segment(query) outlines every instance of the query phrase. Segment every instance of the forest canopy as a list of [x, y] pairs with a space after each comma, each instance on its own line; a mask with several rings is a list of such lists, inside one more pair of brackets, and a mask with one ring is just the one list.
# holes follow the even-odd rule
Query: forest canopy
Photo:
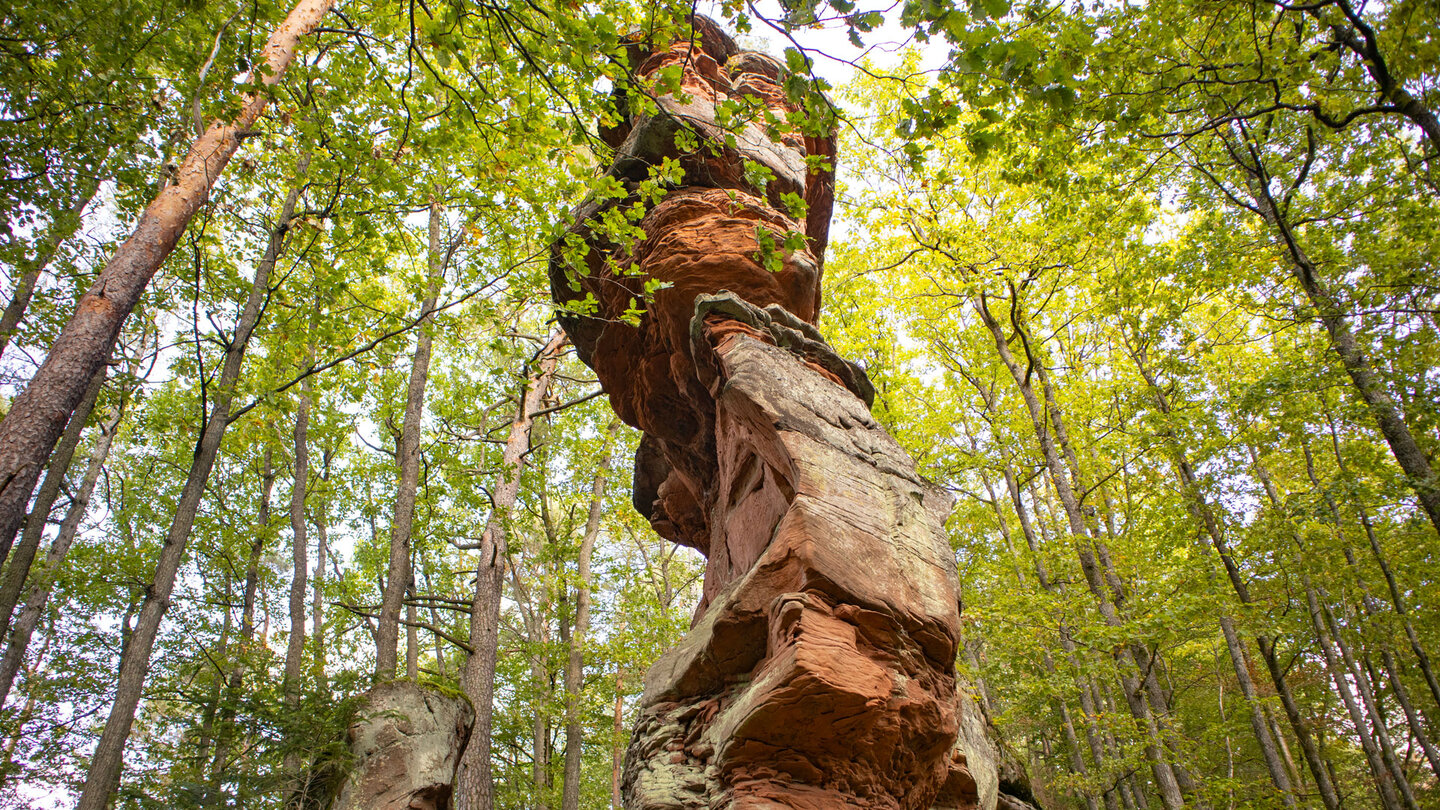
[[[621, 423], [557, 325], [546, 266], [582, 198], [640, 196], [596, 225], [619, 244], [641, 240], [644, 210], [685, 181], [678, 162], [647, 165], [634, 193], [612, 176], [605, 130], [681, 87], [678, 71], [637, 80], [633, 44], [689, 38], [696, 11], [785, 65], [788, 119], [746, 97], [725, 102], [720, 123], [791, 137], [838, 132], [837, 189], [818, 329], [875, 384], [874, 416], [956, 502], [946, 526], [963, 593], [961, 679], [1042, 808], [1291, 807], [1415, 809], [1440, 805], [1440, 497], [1440, 15], [1427, 0], [1176, 0], [1172, 3], [804, 0], [750, 4], [288, 0], [9, 0], [0, 16], [0, 409], [0, 806], [105, 808], [314, 806], [333, 790], [358, 696], [375, 681], [416, 680], [473, 702], [483, 744], [457, 808], [618, 808], [621, 762], [647, 667], [691, 627], [705, 559], [659, 538], [629, 502], [637, 433]], [[761, 254], [795, 246], [757, 238]]]

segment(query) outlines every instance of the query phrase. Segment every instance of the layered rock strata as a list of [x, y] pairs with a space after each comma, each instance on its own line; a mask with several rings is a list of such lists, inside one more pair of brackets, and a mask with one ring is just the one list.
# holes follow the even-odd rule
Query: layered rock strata
[[[782, 134], [802, 118], [787, 94], [784, 66], [763, 54], [742, 52], [713, 22], [696, 17], [693, 36], [658, 48], [638, 41], [629, 48], [635, 81], [616, 92], [622, 120], [601, 131], [617, 152], [610, 174], [630, 196], [589, 199], [578, 208], [570, 235], [552, 251], [551, 282], [564, 326], [624, 421], [644, 431], [635, 466], [634, 504], [662, 536], [701, 551], [707, 558], [702, 601], [689, 636], [650, 670], [624, 770], [625, 806], [631, 810], [750, 808], [866, 808], [995, 807], [994, 751], [957, 682], [954, 664], [959, 630], [957, 568], [942, 529], [950, 498], [915, 473], [913, 462], [868, 412], [872, 392], [863, 370], [838, 356], [816, 330], [824, 252], [833, 197], [834, 134]], [[642, 192], [649, 171], [668, 160], [680, 164], [685, 179], [656, 202]], [[643, 236], [627, 242], [614, 222], [636, 209]], [[679, 74], [678, 92], [662, 93], [658, 79]], [[635, 319], [648, 284], [660, 287]]]

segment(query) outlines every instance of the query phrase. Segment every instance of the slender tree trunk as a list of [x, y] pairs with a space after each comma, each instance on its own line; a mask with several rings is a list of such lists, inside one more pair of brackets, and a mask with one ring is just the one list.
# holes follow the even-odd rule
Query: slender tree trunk
[[[286, 242], [286, 237], [303, 183], [299, 179], [284, 201], [278, 223], [270, 234], [269, 243], [255, 271], [254, 280], [229, 345], [191, 465], [134, 630], [120, 662], [115, 699], [103, 731], [95, 749], [77, 810], [105, 810], [121, 776], [123, 748], [132, 728], [161, 620], [170, 603], [170, 598], [204, 489], [229, 421], [230, 410], [248, 342], [261, 316], [263, 299], [269, 294], [269, 278]], [[217, 123], [207, 135], [225, 128]], [[307, 8], [311, 0], [305, 0], [298, 8]], [[327, 0], [314, 1], [328, 9]]]
[[455, 799], [457, 810], [494, 810], [494, 787], [491, 769], [491, 736], [493, 724], [494, 675], [497, 662], [500, 605], [508, 556], [505, 522], [517, 498], [535, 412], [540, 410], [556, 370], [566, 339], [564, 332], [557, 330], [538, 355], [534, 370], [529, 375], [503, 451], [501, 479], [492, 496], [492, 511], [480, 541], [475, 595], [472, 603], [469, 636], [471, 649], [461, 675], [461, 686], [476, 709], [476, 723], [457, 770]]
[[413, 569], [411, 575], [411, 583], [407, 590], [408, 597], [405, 605], [406, 611], [406, 679], [412, 682], [418, 682], [418, 633], [416, 608], [413, 600], [416, 593]]
[[247, 561], [241, 616], [239, 648], [228, 672], [226, 694], [215, 752], [210, 771], [210, 786], [218, 789], [227, 770], [230, 746], [236, 734], [235, 721], [238, 704], [242, 694], [248, 655], [252, 653], [255, 636], [255, 616], [259, 583], [259, 565], [269, 530], [271, 503], [275, 473], [273, 467], [273, 451], [268, 445], [264, 452], [261, 473], [261, 489], [250, 552]]
[[[0, 538], [13, 539], [24, 519], [25, 509], [43, 465], [97, 370], [112, 351], [123, 324], [149, 282], [174, 247], [192, 217], [207, 200], [210, 189], [262, 113], [270, 97], [266, 90], [245, 94], [238, 116], [230, 122], [215, 122], [192, 146], [172, 185], [166, 186], [148, 207], [131, 235], [112, 255], [93, 286], [84, 295], [42, 365], [0, 423]], [[293, 58], [300, 39], [314, 29], [335, 0], [300, 0], [286, 19], [269, 38], [251, 78], [268, 88], [277, 85]], [[98, 750], [100, 774], [118, 773], [118, 753]], [[93, 779], [82, 796], [108, 795], [111, 785], [92, 787]], [[79, 810], [99, 810], [96, 798], [83, 799]]]
[[[1103, 619], [1110, 627], [1122, 627], [1123, 622], [1106, 592], [1112, 586], [1106, 583], [1092, 552], [1089, 531], [1063, 462], [1048, 429], [1045, 411], [1034, 391], [1029, 375], [1013, 356], [999, 324], [989, 311], [983, 292], [976, 304], [976, 310], [991, 333], [1001, 360], [1010, 372], [1025, 401], [1054, 486], [1064, 508], [1080, 564]], [[1126, 648], [1117, 648], [1114, 654], [1128, 705], [1133, 716], [1147, 730], [1146, 751], [1164, 805], [1169, 810], [1184, 807], [1179, 781], [1159, 742], [1160, 731], [1146, 703], [1143, 684], [1138, 680], [1139, 667], [1132, 653]]]
[[433, 336], [431, 323], [445, 269], [440, 237], [444, 210], [438, 201], [431, 203], [429, 213], [429, 260], [430, 288], [422, 304], [419, 328], [408, 386], [404, 418], [397, 450], [399, 481], [394, 507], [389, 549], [389, 561], [377, 631], [376, 680], [386, 680], [394, 677], [398, 662], [399, 618], [404, 595], [411, 582], [410, 548], [419, 475], [422, 420]]
[[[306, 634], [306, 598], [308, 594], [308, 574], [309, 562], [306, 506], [309, 472], [309, 421], [311, 405], [310, 377], [302, 380], [293, 431], [293, 475], [289, 514], [292, 533], [292, 576], [289, 592], [289, 612], [290, 628], [285, 657], [282, 688], [286, 711], [292, 721], [299, 717]], [[297, 747], [291, 744], [286, 753], [284, 767], [287, 778], [291, 781], [292, 805], [298, 801], [298, 790], [303, 784], [301, 756]]]
[[50, 518], [52, 508], [61, 491], [83, 431], [105, 381], [106, 375], [103, 371], [96, 373], [84, 397], [73, 415], [51, 457], [44, 480], [38, 491], [19, 544], [17, 544], [0, 581], [0, 632], [7, 632], [17, 604]]
[[328, 512], [329, 480], [333, 449], [327, 445], [323, 450], [321, 497], [311, 516], [316, 535], [316, 564], [312, 578], [312, 634], [315, 644], [313, 670], [317, 689], [323, 694], [328, 691], [326, 671], [326, 640], [324, 630], [325, 586], [328, 547]]
[[1321, 284], [1315, 266], [1300, 244], [1285, 213], [1276, 203], [1269, 189], [1271, 178], [1254, 146], [1247, 140], [1245, 145], [1249, 151], [1249, 160], [1232, 149], [1232, 157], [1250, 176], [1250, 191], [1256, 209], [1267, 224], [1274, 229], [1289, 260], [1292, 272], [1317, 314], [1329, 337], [1331, 347], [1339, 357], [1356, 390], [1370, 411], [1416, 497], [1434, 527], [1440, 533], [1440, 482], [1433, 471], [1429, 457], [1418, 445], [1406, 420], [1355, 337], [1340, 305]]
[[96, 163], [94, 174], [81, 189], [70, 209], [60, 214], [48, 227], [45, 236], [37, 248], [33, 258], [20, 261], [18, 268], [20, 275], [10, 301], [0, 315], [0, 357], [12, 341], [27, 310], [40, 276], [58, 252], [60, 246], [79, 229], [85, 210], [93, 199], [101, 183], [101, 169], [109, 151], [108, 147], [105, 155]]
[[617, 668], [613, 717], [612, 775], [611, 794], [612, 810], [622, 810], [623, 805], [622, 794], [622, 785], [624, 742], [624, 672], [623, 668]]
[[90, 455], [89, 464], [39, 572], [33, 577], [23, 605], [11, 626], [4, 654], [0, 661], [0, 705], [4, 705], [23, 662], [32, 635], [39, 623], [62, 564], [75, 539], [109, 452], [122, 415], [122, 407], [116, 406], [106, 424], [102, 425]]
[[592, 584], [591, 558], [598, 539], [606, 489], [613, 457], [612, 444], [619, 427], [619, 420], [612, 420], [607, 430], [604, 450], [597, 467], [585, 530], [578, 554], [575, 617], [565, 672], [566, 716], [562, 804], [562, 810], [579, 810], [583, 726], [581, 720], [584, 653], [589, 627]]

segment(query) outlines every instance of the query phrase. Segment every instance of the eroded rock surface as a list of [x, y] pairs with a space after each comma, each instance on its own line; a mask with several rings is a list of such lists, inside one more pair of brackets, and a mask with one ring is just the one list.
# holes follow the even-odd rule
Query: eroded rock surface
[[450, 806], [456, 766], [474, 721], [474, 711], [463, 697], [445, 694], [407, 680], [378, 684], [368, 692], [347, 735], [353, 759], [349, 773], [330, 807], [334, 810], [447, 810]]
[[[639, 84], [617, 92], [625, 120], [602, 133], [618, 152], [611, 173], [632, 196], [585, 201], [576, 211], [571, 236], [554, 249], [550, 280], [558, 303], [588, 301], [592, 311], [561, 315], [582, 359], [594, 368], [620, 417], [644, 432], [635, 466], [634, 503], [663, 537], [700, 550], [707, 558], [703, 598], [690, 635], [651, 669], [625, 763], [624, 789], [629, 810], [689, 810], [731, 808], [994, 808], [998, 790], [993, 748], [957, 685], [955, 664], [959, 624], [957, 568], [942, 529], [950, 498], [916, 474], [912, 460], [869, 414], [872, 391], [863, 371], [834, 353], [815, 328], [833, 192], [833, 135], [778, 134], [758, 121], [766, 111], [780, 121], [797, 119], [782, 66], [765, 55], [741, 52], [715, 24], [697, 17], [693, 37], [671, 45], [630, 47]], [[637, 204], [648, 169], [668, 159], [680, 162], [685, 179], [637, 219], [645, 235], [632, 243], [609, 239], [597, 224]], [[680, 94], [646, 93], [647, 79], [666, 67], [680, 71]], [[734, 100], [745, 98], [757, 120], [730, 133], [721, 123]], [[650, 280], [664, 282], [635, 324], [630, 317]], [[773, 252], [790, 235], [792, 249]]]

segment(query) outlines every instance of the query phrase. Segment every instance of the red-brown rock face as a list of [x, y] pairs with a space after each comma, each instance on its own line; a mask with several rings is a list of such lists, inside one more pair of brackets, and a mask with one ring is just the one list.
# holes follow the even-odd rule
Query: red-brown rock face
[[[632, 810], [748, 808], [904, 808], [995, 806], [993, 753], [957, 685], [954, 664], [959, 628], [957, 570], [942, 528], [949, 498], [915, 473], [912, 461], [868, 413], [871, 390], [862, 370], [837, 356], [816, 331], [822, 262], [833, 194], [831, 167], [806, 158], [833, 156], [833, 137], [770, 136], [757, 122], [729, 130], [719, 124], [724, 102], [748, 95], [782, 121], [795, 112], [784, 94], [781, 66], [761, 54], [743, 53], [710, 21], [697, 18], [693, 40], [655, 49], [632, 47], [641, 80], [668, 66], [680, 66], [682, 94], [654, 98], [652, 115], [633, 114], [603, 135], [618, 150], [611, 174], [633, 192], [629, 199], [590, 200], [578, 207], [569, 247], [557, 245], [550, 278], [558, 302], [593, 301], [589, 314], [561, 316], [582, 358], [595, 369], [620, 417], [644, 431], [635, 469], [635, 504], [662, 536], [702, 551], [708, 559], [702, 603], [690, 635], [650, 670], [625, 770], [626, 807]], [[624, 245], [605, 240], [594, 224], [635, 204], [647, 168], [669, 157], [684, 167], [684, 181], [638, 218], [643, 237]], [[664, 283], [636, 323], [627, 322], [648, 280]], [[767, 266], [761, 242], [783, 245], [787, 232], [801, 245]], [[751, 183], [758, 165], [773, 178], [762, 189]], [[802, 221], [792, 217], [797, 199], [809, 204]], [[621, 108], [642, 109], [633, 88]], [[574, 265], [576, 242], [588, 249]]]

